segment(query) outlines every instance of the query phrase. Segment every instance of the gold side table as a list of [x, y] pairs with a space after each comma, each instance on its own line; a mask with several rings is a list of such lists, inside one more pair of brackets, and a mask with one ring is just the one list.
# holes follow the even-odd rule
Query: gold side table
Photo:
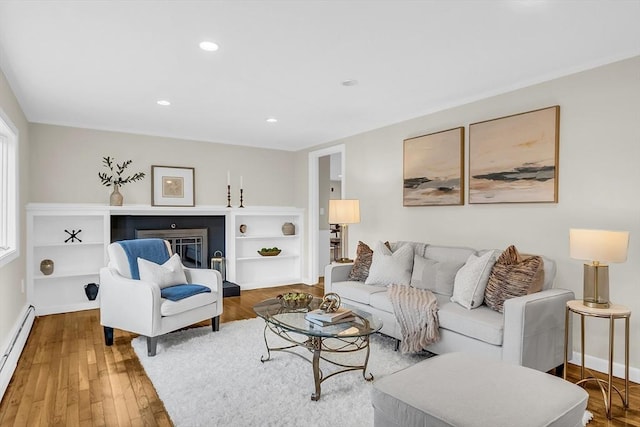
[[[624, 306], [616, 304], [611, 304], [609, 308], [603, 309], [587, 307], [581, 300], [571, 300], [566, 303], [565, 330], [565, 339], [564, 378], [566, 381], [568, 358], [567, 352], [570, 316], [570, 312], [580, 315], [581, 325], [581, 371], [580, 380], [575, 384], [582, 385], [590, 381], [595, 381], [600, 388], [603, 395], [607, 418], [612, 419], [612, 391], [615, 390], [621, 398], [624, 408], [628, 408], [629, 404], [629, 328], [631, 310]], [[608, 380], [606, 381], [595, 377], [590, 371], [590, 377], [585, 377], [585, 316], [609, 319], [609, 353]], [[614, 323], [616, 319], [625, 319], [625, 391], [623, 395], [617, 387], [612, 384], [613, 375]]]

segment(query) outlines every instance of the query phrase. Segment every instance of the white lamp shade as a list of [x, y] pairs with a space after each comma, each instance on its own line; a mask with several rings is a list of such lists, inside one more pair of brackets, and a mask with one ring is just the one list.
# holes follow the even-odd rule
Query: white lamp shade
[[624, 231], [588, 230], [590, 229], [570, 229], [570, 258], [590, 261], [609, 262], [625, 262], [627, 258], [627, 254], [629, 237], [629, 233]]
[[360, 222], [360, 217], [359, 200], [347, 199], [333, 199], [329, 201], [329, 209], [328, 222], [331, 224], [352, 224]]

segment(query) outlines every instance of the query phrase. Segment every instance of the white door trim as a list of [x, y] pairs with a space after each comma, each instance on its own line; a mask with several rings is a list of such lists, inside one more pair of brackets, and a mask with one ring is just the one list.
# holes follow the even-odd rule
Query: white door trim
[[309, 187], [308, 192], [309, 196], [308, 205], [308, 214], [309, 245], [308, 249], [309, 259], [309, 276], [312, 283], [318, 283], [319, 273], [318, 260], [319, 220], [319, 159], [325, 156], [338, 153], [341, 154], [341, 173], [342, 177], [341, 184], [341, 190], [342, 198], [345, 198], [346, 181], [345, 178], [346, 163], [345, 154], [345, 145], [342, 144], [310, 152], [309, 153], [308, 177]]

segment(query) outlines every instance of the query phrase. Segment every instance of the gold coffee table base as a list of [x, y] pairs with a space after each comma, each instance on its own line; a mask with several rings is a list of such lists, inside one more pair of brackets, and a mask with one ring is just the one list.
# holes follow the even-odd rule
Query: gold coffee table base
[[[363, 378], [367, 381], [372, 381], [375, 377], [370, 373], [366, 373], [370, 352], [369, 335], [343, 338], [337, 337], [308, 336], [304, 341], [296, 340], [289, 331], [272, 323], [266, 322], [263, 334], [268, 356], [260, 358], [263, 363], [271, 359], [271, 352], [280, 351], [295, 355], [312, 364], [315, 392], [311, 394], [311, 400], [316, 401], [320, 399], [322, 382], [336, 375], [347, 372], [361, 370]], [[350, 353], [364, 351], [366, 352], [363, 364], [357, 365], [343, 364], [325, 357], [322, 353]], [[271, 347], [268, 342], [267, 331], [271, 331], [277, 336], [293, 344], [280, 347]], [[320, 368], [320, 360], [344, 368], [325, 376]], [[306, 348], [311, 354], [310, 358], [292, 350], [301, 347]]]

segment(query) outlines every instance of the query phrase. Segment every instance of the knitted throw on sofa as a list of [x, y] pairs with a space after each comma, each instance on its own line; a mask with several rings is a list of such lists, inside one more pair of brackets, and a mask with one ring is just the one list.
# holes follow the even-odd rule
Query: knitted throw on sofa
[[436, 298], [431, 291], [412, 287], [404, 285], [397, 285], [393, 284], [388, 287], [389, 292], [389, 296], [393, 306], [395, 315], [401, 330], [402, 340], [400, 348], [402, 353], [414, 353], [419, 352], [429, 345], [439, 340], [439, 326], [437, 312], [438, 310]]

